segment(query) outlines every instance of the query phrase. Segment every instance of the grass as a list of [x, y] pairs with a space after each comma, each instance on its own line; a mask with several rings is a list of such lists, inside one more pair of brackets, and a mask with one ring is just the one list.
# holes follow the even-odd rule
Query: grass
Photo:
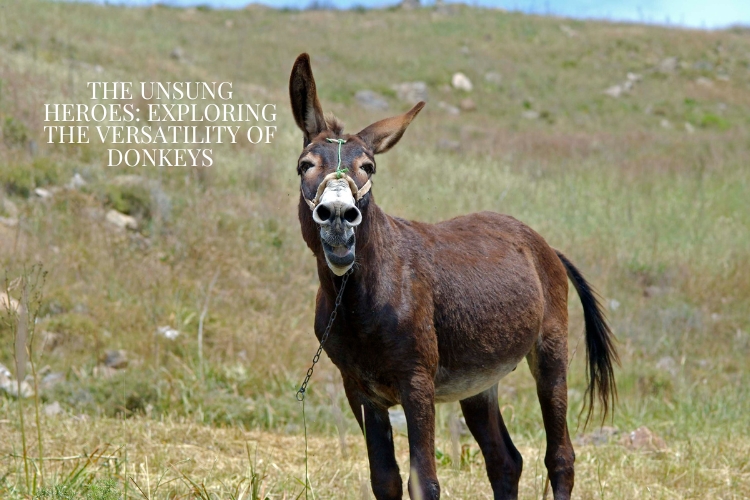
[[[294, 396], [316, 347], [311, 330], [317, 278], [296, 221], [298, 182], [294, 170], [301, 139], [287, 106], [286, 83], [294, 56], [310, 51], [323, 106], [343, 118], [354, 131], [384, 116], [358, 107], [354, 92], [367, 88], [384, 94], [393, 114], [407, 110], [390, 88], [393, 83], [418, 80], [427, 82], [430, 102], [394, 150], [380, 158], [372, 192], [389, 214], [433, 222], [476, 210], [498, 210], [523, 220], [570, 257], [602, 294], [624, 363], [617, 373], [620, 402], [612, 423], [621, 433], [604, 445], [576, 444], [577, 498], [750, 498], [749, 382], [750, 326], [750, 212], [748, 208], [750, 144], [750, 37], [741, 29], [709, 32], [549, 18], [460, 7], [447, 16], [431, 9], [338, 12], [273, 10], [254, 7], [239, 11], [119, 7], [33, 1], [0, 3], [0, 216], [17, 219], [17, 225], [0, 224], [0, 263], [11, 281], [39, 261], [47, 272], [31, 356], [40, 386], [40, 417], [31, 403], [0, 396], [0, 497], [105, 498], [296, 498], [304, 489], [302, 414]], [[231, 80], [237, 102], [276, 103], [279, 127], [274, 144], [216, 146], [211, 169], [103, 167], [107, 153], [101, 145], [45, 145], [41, 110], [45, 102], [87, 102], [85, 81]], [[318, 498], [362, 498], [369, 475], [361, 436], [345, 402], [338, 374], [324, 356], [312, 380], [307, 401], [311, 482]], [[531, 376], [521, 368], [502, 381], [500, 403], [511, 433], [525, 459], [521, 497], [542, 498], [544, 434]], [[458, 407], [446, 404], [438, 409], [439, 476], [446, 498], [489, 498], [482, 459], [471, 437], [460, 437], [466, 451], [457, 471], [448, 424]], [[584, 326], [576, 297], [570, 296], [570, 425], [575, 428], [585, 386], [582, 349], [576, 349]], [[659, 453], [628, 450], [619, 437], [644, 425], [665, 439], [669, 449]], [[0, 323], [0, 361], [15, 374], [13, 322]], [[139, 219], [139, 231], [116, 231], [103, 217], [113, 207]], [[630, 72], [643, 76], [629, 93], [615, 99], [601, 93]], [[469, 75], [476, 89], [469, 95], [445, 88], [455, 70]], [[101, 365], [111, 349], [125, 349], [129, 366], [115, 372]], [[440, 100], [455, 106], [468, 95], [478, 108], [453, 117], [436, 105]], [[405, 438], [396, 437], [401, 471], [408, 471]], [[77, 172], [87, 183], [78, 189], [63, 188]], [[163, 325], [181, 332], [173, 341], [157, 333]], [[673, 72], [659, 69], [668, 57], [678, 58]], [[488, 71], [502, 74], [502, 84], [484, 81]], [[58, 402], [63, 412], [47, 416], [44, 407]], [[54, 192], [47, 200], [34, 195], [36, 187]], [[524, 111], [538, 111], [540, 119], [523, 118]], [[574, 439], [592, 432], [576, 428]], [[169, 57], [176, 46], [185, 57]]]

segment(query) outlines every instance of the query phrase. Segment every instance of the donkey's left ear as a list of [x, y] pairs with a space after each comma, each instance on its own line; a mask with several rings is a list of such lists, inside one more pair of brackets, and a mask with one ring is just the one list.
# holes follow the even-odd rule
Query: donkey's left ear
[[289, 89], [291, 104], [294, 117], [297, 124], [304, 134], [304, 146], [308, 145], [316, 135], [327, 129], [327, 126], [317, 94], [315, 82], [310, 63], [310, 59], [308, 53], [303, 53], [296, 59], [290, 76]]
[[408, 126], [425, 105], [425, 101], [421, 101], [405, 114], [381, 120], [370, 125], [357, 134], [371, 149], [374, 154], [386, 152], [400, 140]]

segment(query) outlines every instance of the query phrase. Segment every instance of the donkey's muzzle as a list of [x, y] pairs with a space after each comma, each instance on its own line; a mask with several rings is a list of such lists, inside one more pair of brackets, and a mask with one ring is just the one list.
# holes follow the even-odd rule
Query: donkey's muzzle
[[312, 213], [313, 219], [320, 227], [321, 240], [327, 263], [330, 269], [337, 275], [342, 275], [353, 265], [355, 258], [355, 237], [354, 230], [362, 221], [362, 214], [356, 206], [356, 201], [348, 180], [344, 179], [329, 179], [326, 184]]
[[317, 205], [313, 211], [313, 218], [316, 223], [322, 226], [327, 225], [334, 226], [330, 229], [343, 231], [357, 226], [361, 223], [362, 219], [361, 213], [355, 204], [355, 200], [347, 182], [343, 180], [330, 180], [323, 192]]
[[345, 270], [354, 263], [355, 255], [355, 235], [352, 234], [350, 238], [342, 245], [333, 246], [323, 239], [322, 244], [325, 254], [325, 256], [329, 264], [337, 268], [346, 268]]

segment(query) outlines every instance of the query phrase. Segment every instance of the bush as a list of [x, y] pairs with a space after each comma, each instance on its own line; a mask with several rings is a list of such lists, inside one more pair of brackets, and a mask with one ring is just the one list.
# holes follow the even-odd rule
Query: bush
[[91, 484], [84, 484], [74, 485], [66, 484], [56, 485], [48, 488], [44, 488], [34, 496], [34, 500], [78, 500], [82, 499], [89, 500], [119, 500], [121, 496], [119, 489], [115, 480], [111, 478], [93, 481]]
[[31, 164], [19, 165], [0, 165], [0, 181], [7, 193], [28, 198], [35, 188], [56, 184], [58, 183], [61, 177], [61, 166], [49, 158], [41, 157], [34, 160]]

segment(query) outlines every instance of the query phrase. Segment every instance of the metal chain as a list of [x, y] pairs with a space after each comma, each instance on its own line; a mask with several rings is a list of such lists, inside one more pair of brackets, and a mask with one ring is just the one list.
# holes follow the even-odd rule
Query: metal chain
[[344, 290], [349, 277], [353, 270], [352, 266], [343, 276], [342, 283], [333, 308], [329, 321], [321, 338], [319, 347], [312, 360], [312, 364], [308, 370], [305, 378], [300, 388], [296, 393], [296, 399], [299, 401], [304, 401], [307, 386], [312, 375], [315, 366], [318, 362], [323, 350], [323, 346], [327, 339], [335, 319], [337, 316], [337, 311], [342, 299]]

